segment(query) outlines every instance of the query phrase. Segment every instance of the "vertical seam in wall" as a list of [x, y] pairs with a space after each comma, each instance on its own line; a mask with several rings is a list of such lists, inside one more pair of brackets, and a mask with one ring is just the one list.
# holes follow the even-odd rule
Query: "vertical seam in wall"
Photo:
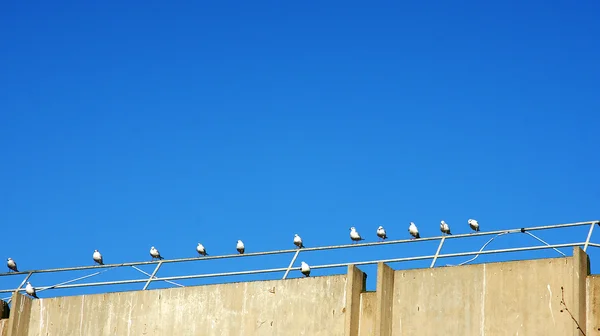
[[480, 315], [481, 313], [480, 336], [484, 336], [485, 320], [485, 305], [486, 285], [486, 266], [487, 265], [483, 264], [483, 280], [482, 289], [481, 306], [481, 310]]
[[83, 295], [82, 298], [81, 308], [80, 315], [80, 323], [79, 327], [80, 335], [84, 336], [83, 335], [83, 329], [82, 329], [84, 314], [84, 305], [85, 295]]

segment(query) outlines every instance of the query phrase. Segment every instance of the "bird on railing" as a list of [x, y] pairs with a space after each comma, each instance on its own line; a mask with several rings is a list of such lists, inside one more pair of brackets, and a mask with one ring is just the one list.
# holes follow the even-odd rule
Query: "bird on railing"
[[303, 261], [301, 263], [301, 272], [305, 277], [309, 277], [311, 270], [309, 265]]
[[96, 249], [93, 254], [93, 260], [100, 265], [103, 265], [103, 258], [100, 252]]
[[304, 248], [303, 242], [301, 237], [297, 234], [295, 234], [293, 239], [294, 245], [295, 245], [299, 248]]
[[451, 235], [450, 228], [448, 224], [443, 220], [440, 223], [440, 229], [443, 234], [446, 234]]
[[363, 240], [365, 239], [363, 237], [362, 239], [360, 235], [358, 232], [355, 227], [351, 227], [350, 230], [350, 237], [353, 242], [357, 242]]
[[239, 253], [240, 254], [244, 254], [245, 250], [245, 246], [242, 240], [238, 240], [237, 243], [236, 248]]
[[412, 222], [410, 222], [409, 229], [408, 228], [409, 233], [415, 238], [410, 238], [412, 239], [416, 239], [420, 238], [419, 232], [417, 226]]
[[150, 250], [150, 254], [153, 260], [157, 259], [160, 260], [164, 259], [160, 254], [160, 253], [153, 245]]
[[379, 226], [376, 233], [377, 233], [378, 238], [382, 240], [382, 241], [386, 239], [387, 239], [386, 230], [382, 227], [384, 226]]
[[9, 269], [9, 273], [10, 271], [19, 272], [17, 268], [17, 264], [16, 263], [13, 259], [9, 257], [7, 260], [7, 266]]
[[36, 289], [29, 283], [31, 282], [27, 282], [26, 288], [25, 290], [27, 294], [35, 298], [39, 299], [39, 298], [36, 293]]
[[477, 220], [473, 219], [469, 219], [468, 222], [469, 225], [471, 229], [477, 232], [480, 231], [479, 226], [479, 224]]
[[204, 246], [200, 243], [199, 242], [196, 248], [196, 249], [198, 253], [199, 254], [203, 256], [207, 256], [208, 255]]

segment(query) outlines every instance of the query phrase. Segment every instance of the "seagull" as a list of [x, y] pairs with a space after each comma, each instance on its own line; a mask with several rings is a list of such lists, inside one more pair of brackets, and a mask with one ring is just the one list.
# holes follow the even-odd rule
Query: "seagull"
[[199, 242], [196, 248], [197, 252], [201, 255], [203, 256], [207, 256], [208, 255], [204, 246], [200, 243]]
[[16, 263], [13, 259], [9, 257], [7, 260], [7, 267], [11, 270], [15, 272], [19, 272], [17, 268], [17, 264]]
[[237, 241], [237, 247], [236, 245], [237, 250], [239, 253], [240, 254], [244, 254], [245, 250], [245, 246], [243, 242], [240, 240]]
[[160, 254], [158, 250], [153, 246], [152, 246], [150, 250], [150, 254], [152, 258], [152, 260], [157, 259], [161, 260], [164, 259]]
[[469, 219], [468, 222], [468, 223], [471, 228], [472, 229], [477, 232], [480, 231], [479, 226], [479, 224], [477, 220], [473, 219]]
[[93, 260], [100, 265], [104, 265], [103, 262], [103, 258], [99, 251], [96, 249], [93, 254]]
[[451, 235], [450, 228], [448, 224], [443, 220], [440, 223], [440, 229], [443, 234], [446, 234]]
[[299, 248], [304, 248], [303, 242], [301, 237], [297, 234], [295, 234], [294, 239], [293, 241], [295, 245]]
[[377, 236], [383, 240], [387, 239], [387, 237], [385, 229], [384, 230], [383, 226], [379, 226], [377, 230]]
[[358, 242], [356, 241], [364, 240], [364, 238], [361, 238], [360, 234], [356, 231], [355, 227], [351, 227], [350, 230], [350, 237], [353, 242]]
[[31, 282], [27, 282], [26, 288], [25, 290], [27, 294], [35, 298], [37, 298], [39, 299], [37, 295], [36, 296], [36, 291], [34, 287], [29, 283]]
[[301, 271], [304, 276], [305, 274], [305, 277], [309, 277], [310, 273], [310, 266], [306, 263], [303, 260], [301, 263]]
[[410, 222], [409, 228], [408, 230], [410, 234], [415, 238], [412, 239], [416, 239], [420, 238], [420, 237], [417, 226], [412, 222]]

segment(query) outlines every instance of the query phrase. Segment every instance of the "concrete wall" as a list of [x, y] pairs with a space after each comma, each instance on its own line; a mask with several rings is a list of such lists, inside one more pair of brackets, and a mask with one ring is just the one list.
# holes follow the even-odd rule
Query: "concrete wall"
[[[314, 277], [281, 281], [244, 282], [240, 283], [91, 295], [64, 297], [36, 300], [21, 296], [21, 301], [26, 300], [32, 304], [27, 331], [9, 335], [58, 335], [62, 336], [77, 335], [162, 335], [344, 335], [346, 275], [327, 277]], [[21, 304], [15, 301], [15, 306]]]
[[345, 336], [374, 335], [558, 335], [582, 335], [585, 328], [587, 335], [600, 335], [600, 277], [589, 276], [588, 257], [580, 248], [575, 248], [573, 257], [395, 271], [383, 263], [378, 265], [376, 292], [365, 292], [366, 274], [351, 265], [346, 275], [272, 281], [266, 281], [54, 298], [34, 300], [20, 294], [14, 294], [7, 331], [0, 336], [69, 335], [289, 335], [341, 335]]
[[593, 276], [588, 276], [586, 284], [587, 297], [588, 299], [586, 304], [587, 326], [587, 336], [600, 336], [600, 276], [597, 275]]

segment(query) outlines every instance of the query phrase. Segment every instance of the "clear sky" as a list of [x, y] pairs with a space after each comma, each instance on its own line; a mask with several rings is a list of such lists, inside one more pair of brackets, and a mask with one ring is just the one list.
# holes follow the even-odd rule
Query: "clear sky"
[[[0, 258], [13, 257], [24, 270], [92, 264], [92, 251], [99, 248], [108, 263], [149, 260], [149, 247], [155, 245], [166, 258], [194, 257], [196, 244], [201, 241], [212, 255], [235, 253], [236, 239], [243, 239], [249, 252], [292, 248], [293, 233], [301, 234], [307, 247], [350, 243], [348, 227], [355, 226], [368, 241], [375, 241], [376, 227], [384, 224], [391, 239], [408, 239], [408, 222], [415, 221], [423, 236], [439, 236], [439, 220], [447, 220], [454, 233], [468, 233], [467, 218], [478, 218], [484, 231], [600, 219], [599, 129], [600, 115], [600, 2], [590, 1], [480, 1], [340, 2], [150, 1], [4, 1], [0, 6]], [[302, 259], [312, 265], [434, 254], [436, 242], [300, 254], [296, 267]], [[164, 265], [158, 276], [235, 271], [288, 266], [291, 255]], [[584, 241], [588, 228], [538, 233], [551, 244]], [[494, 240], [488, 249], [540, 244], [529, 236], [507, 235]], [[94, 272], [35, 275], [30, 281], [40, 287]], [[487, 238], [448, 242], [442, 252], [478, 250]], [[89, 280], [94, 281], [145, 277], [132, 269], [111, 270]], [[476, 262], [560, 255], [553, 251], [481, 257]], [[187, 284], [279, 278], [282, 274], [182, 281]], [[46, 296], [141, 288], [137, 285], [39, 293]], [[24, 277], [0, 277], [0, 288], [15, 288]], [[593, 271], [600, 270], [600, 250], [591, 250]], [[392, 264], [394, 268], [428, 267], [429, 262]], [[366, 267], [370, 289], [374, 289], [375, 267]], [[316, 275], [346, 272], [340, 268], [312, 272]], [[438, 261], [441, 266], [469, 259], [465, 257]], [[593, 240], [600, 242], [599, 227]]]

